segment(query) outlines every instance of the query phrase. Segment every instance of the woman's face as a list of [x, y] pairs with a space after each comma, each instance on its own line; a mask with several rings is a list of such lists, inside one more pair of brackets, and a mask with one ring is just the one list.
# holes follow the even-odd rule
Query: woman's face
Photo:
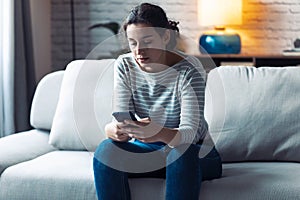
[[157, 31], [152, 27], [148, 25], [144, 24], [129, 24], [126, 31], [130, 49], [139, 65], [142, 67], [148, 67], [154, 64], [165, 64], [165, 56], [166, 46], [169, 41], [169, 35], [167, 30], [163, 36], [159, 35]]

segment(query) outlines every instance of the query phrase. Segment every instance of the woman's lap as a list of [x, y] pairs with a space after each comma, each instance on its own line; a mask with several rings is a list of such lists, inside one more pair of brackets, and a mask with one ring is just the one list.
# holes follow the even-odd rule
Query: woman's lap
[[[117, 142], [110, 139], [107, 139], [100, 144], [95, 153], [94, 157], [104, 164], [109, 164], [113, 165], [119, 163], [128, 163], [126, 168], [128, 173], [128, 177], [133, 178], [153, 177], [154, 178], [166, 178], [166, 166], [174, 162], [178, 159], [183, 155], [187, 157], [183, 163], [184, 164], [189, 165], [188, 162], [196, 156], [199, 158], [198, 166], [200, 167], [202, 176], [202, 180], [207, 180], [217, 178], [221, 176], [222, 170], [222, 166], [220, 157], [217, 151], [214, 147], [205, 156], [200, 158], [197, 153], [201, 150], [201, 145], [194, 144], [186, 145], [182, 145], [176, 148], [171, 148], [166, 145], [151, 144], [145, 143], [139, 141], [129, 142]], [[127, 170], [131, 165], [134, 169], [136, 165], [142, 166], [136, 170]], [[148, 163], [153, 166], [149, 167], [144, 163]], [[194, 151], [194, 153], [188, 153], [190, 152]], [[110, 162], [114, 160], [117, 162]], [[130, 158], [134, 156], [134, 159]], [[120, 159], [124, 161], [120, 162]], [[157, 163], [155, 166], [155, 161]]]

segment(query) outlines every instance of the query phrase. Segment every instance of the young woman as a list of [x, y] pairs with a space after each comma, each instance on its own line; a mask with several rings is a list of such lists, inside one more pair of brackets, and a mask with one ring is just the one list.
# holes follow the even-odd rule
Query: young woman
[[[165, 199], [170, 200], [184, 199], [195, 200], [199, 198], [200, 185], [202, 181], [220, 177], [222, 172], [221, 159], [209, 136], [208, 127], [203, 115], [205, 86], [205, 72], [198, 60], [191, 56], [187, 56], [176, 50], [176, 38], [179, 33], [176, 22], [169, 21], [163, 9], [155, 5], [143, 3], [133, 9], [122, 26], [132, 52], [119, 57], [116, 62], [117, 69], [114, 102], [114, 111], [131, 111], [141, 118], [137, 121], [127, 120], [120, 122], [114, 120], [106, 126], [105, 131], [108, 138], [99, 145], [94, 155], [94, 173], [97, 195], [99, 200], [109, 200], [130, 199], [130, 190], [127, 178], [147, 177], [166, 178], [166, 194]], [[204, 145], [211, 147], [202, 157], [200, 152]]]

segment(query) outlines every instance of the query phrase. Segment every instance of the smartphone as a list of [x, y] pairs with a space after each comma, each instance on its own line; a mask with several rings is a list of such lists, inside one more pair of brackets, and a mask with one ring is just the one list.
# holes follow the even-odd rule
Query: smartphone
[[130, 120], [137, 121], [137, 120], [133, 112], [129, 111], [125, 112], [116, 112], [112, 113], [112, 114], [117, 121], [119, 122], [123, 122], [125, 120]]

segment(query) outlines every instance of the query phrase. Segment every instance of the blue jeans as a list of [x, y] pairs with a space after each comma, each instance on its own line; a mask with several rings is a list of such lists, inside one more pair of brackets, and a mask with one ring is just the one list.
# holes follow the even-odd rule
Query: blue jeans
[[182, 145], [175, 148], [171, 148], [160, 143], [143, 143], [139, 141], [131, 142], [117, 142], [107, 139], [100, 144], [95, 152], [93, 162], [95, 183], [98, 200], [130, 200], [130, 192], [128, 178], [150, 177], [166, 179], [166, 200], [198, 200], [202, 180], [208, 180], [221, 177], [222, 169], [221, 159], [218, 153], [214, 147], [203, 158], [199, 158], [200, 144]]

